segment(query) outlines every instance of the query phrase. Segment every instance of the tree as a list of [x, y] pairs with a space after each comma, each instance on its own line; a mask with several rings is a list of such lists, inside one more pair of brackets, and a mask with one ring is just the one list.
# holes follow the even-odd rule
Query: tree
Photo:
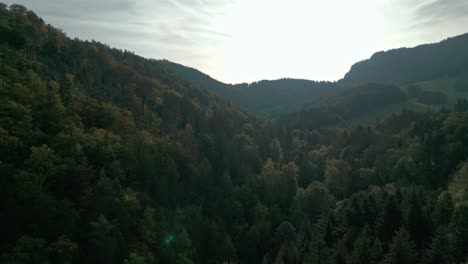
[[333, 159], [327, 161], [325, 171], [325, 183], [329, 190], [335, 195], [340, 198], [344, 197], [351, 191], [352, 177], [351, 172], [351, 168], [346, 161]]
[[276, 138], [272, 140], [269, 146], [270, 154], [271, 152], [271, 157], [273, 160], [274, 161], [280, 163], [283, 161], [283, 153], [280, 141]]
[[[454, 107], [454, 111], [459, 112], [464, 112], [468, 110], [468, 102], [466, 98], [462, 98], [464, 99], [458, 99], [457, 102]], [[468, 89], [468, 85], [466, 85], [462, 88], [464, 89]]]
[[187, 264], [193, 264], [192, 256], [193, 252], [192, 242], [188, 234], [185, 229], [183, 229], [175, 235], [167, 235], [163, 241], [162, 250], [162, 263]]
[[459, 206], [468, 202], [468, 162], [465, 162], [461, 164], [459, 169], [452, 180], [449, 186], [449, 191], [450, 195], [453, 199], [455, 206]]
[[323, 264], [330, 263], [331, 258], [332, 256], [329, 248], [327, 247], [325, 242], [321, 236], [320, 232], [314, 232], [314, 235], [309, 245], [308, 253], [304, 259], [303, 263], [310, 263]]
[[439, 195], [439, 196], [437, 200], [436, 206], [433, 213], [433, 217], [434, 221], [437, 226], [447, 226], [449, 223], [452, 216], [453, 208], [453, 204], [451, 196], [449, 192], [445, 191]]
[[5, 263], [10, 263], [27, 264], [31, 263], [46, 264], [50, 263], [48, 255], [48, 251], [46, 243], [43, 239], [39, 238], [35, 238], [30, 236], [24, 235], [17, 241], [16, 245], [9, 255], [4, 259]]
[[412, 264], [417, 263], [418, 257], [415, 244], [410, 239], [409, 235], [405, 229], [400, 229], [395, 235], [390, 246], [389, 250], [380, 264]]
[[78, 246], [76, 242], [71, 241], [68, 237], [64, 236], [61, 236], [53, 243], [52, 252], [53, 259], [55, 263], [62, 263], [67, 264], [72, 263], [76, 256], [76, 254], [78, 250]]
[[331, 263], [336, 264], [344, 264], [348, 263], [348, 253], [345, 242], [346, 241], [340, 240], [337, 243], [336, 248], [333, 253], [333, 258]]
[[117, 216], [122, 209], [122, 205], [120, 200], [116, 200], [115, 197], [122, 196], [122, 192], [121, 187], [118, 181], [110, 179], [103, 174], [96, 183], [94, 201], [94, 206], [97, 214], [103, 216], [107, 218], [111, 218]]
[[454, 254], [455, 256], [456, 262], [461, 262], [466, 260], [466, 245], [468, 245], [468, 225], [465, 223], [468, 223], [468, 205], [464, 204], [463, 205], [456, 207], [454, 211], [450, 225], [451, 233], [450, 239], [452, 239], [455, 246]]
[[115, 263], [123, 261], [123, 243], [121, 240], [121, 235], [116, 226], [108, 221], [107, 218], [101, 215], [96, 221], [90, 223], [91, 228], [91, 232], [88, 237], [89, 237], [88, 244], [89, 247], [87, 251], [88, 253], [88, 263]]
[[14, 4], [10, 6], [10, 11], [21, 14], [26, 14], [26, 13], [28, 10], [25, 6], [17, 4]]
[[392, 179], [396, 181], [401, 180], [409, 182], [413, 182], [418, 183], [421, 181], [417, 178], [417, 167], [412, 157], [408, 155], [406, 155], [401, 157], [392, 169]]
[[352, 264], [370, 263], [375, 263], [372, 254], [373, 239], [372, 239], [369, 226], [366, 225], [362, 230], [358, 237], [355, 241], [353, 245], [353, 250], [350, 259], [349, 263]]
[[423, 259], [422, 263], [433, 264], [444, 264], [457, 263], [455, 260], [455, 253], [454, 255], [455, 246], [453, 237], [453, 233], [446, 227], [442, 227], [437, 230], [436, 234], [433, 238], [429, 249], [426, 250]]
[[154, 218], [155, 210], [152, 208], [145, 208], [143, 213], [143, 217], [141, 218], [139, 226], [142, 239], [147, 246], [151, 247], [155, 244], [157, 236], [156, 229], [156, 223]]
[[384, 206], [383, 211], [378, 224], [379, 228], [379, 236], [382, 242], [386, 243], [390, 242], [396, 231], [400, 228], [403, 223], [402, 213], [397, 203], [394, 195], [387, 197]]
[[127, 259], [125, 259], [123, 263], [126, 264], [152, 264], [154, 263], [154, 259], [152, 255], [144, 256], [140, 255], [136, 253], [131, 253]]
[[333, 199], [328, 190], [323, 184], [318, 182], [314, 182], [305, 189], [299, 188], [294, 199], [293, 210], [295, 217], [298, 221], [302, 221], [306, 217], [312, 221], [317, 220], [321, 214], [325, 212], [331, 207]]
[[298, 259], [302, 259], [306, 256], [311, 239], [312, 241], [313, 232], [314, 231], [312, 227], [308, 218], [304, 218], [298, 231], [295, 242], [295, 247], [297, 250], [297, 257]]
[[41, 119], [42, 130], [47, 133], [54, 134], [58, 133], [63, 127], [63, 119], [65, 108], [57, 91], [52, 89], [47, 92], [46, 99], [44, 103], [41, 107], [38, 114], [38, 118]]
[[426, 219], [426, 215], [424, 214], [420, 199], [416, 191], [412, 191], [410, 195], [409, 202], [409, 208], [407, 213], [406, 222], [406, 226], [411, 238], [415, 243], [418, 250], [420, 251], [424, 246], [429, 239], [430, 229], [430, 224], [428, 219]]
[[281, 208], [287, 208], [290, 204], [296, 192], [298, 186], [297, 181], [299, 170], [298, 166], [293, 162], [291, 162], [278, 168], [271, 158], [267, 160], [264, 165], [262, 173], [259, 178], [261, 187], [264, 191], [265, 200], [266, 199], [270, 205], [277, 205]]
[[298, 259], [298, 251], [294, 244], [292, 243], [283, 243], [280, 247], [278, 253], [274, 262], [274, 264], [276, 264], [297, 263]]
[[147, 263], [145, 257], [139, 255], [135, 253], [131, 253], [128, 258], [124, 260], [124, 264], [145, 264]]
[[54, 150], [50, 149], [47, 145], [42, 145], [37, 147], [31, 147], [31, 153], [29, 158], [26, 163], [35, 177], [34, 181], [39, 190], [42, 190], [43, 186], [47, 179], [55, 174], [56, 168], [56, 164], [58, 158], [55, 154]]
[[230, 236], [226, 235], [223, 240], [219, 246], [218, 250], [218, 254], [224, 258], [224, 262], [235, 262], [237, 259], [237, 251]]
[[289, 242], [293, 241], [296, 237], [296, 229], [291, 223], [284, 221], [286, 222], [283, 222], [278, 226], [276, 230], [278, 238], [282, 243], [285, 242]]
[[371, 254], [373, 264], [374, 263], [379, 263], [379, 262], [383, 257], [383, 245], [378, 238], [375, 238], [373, 245], [371, 249]]

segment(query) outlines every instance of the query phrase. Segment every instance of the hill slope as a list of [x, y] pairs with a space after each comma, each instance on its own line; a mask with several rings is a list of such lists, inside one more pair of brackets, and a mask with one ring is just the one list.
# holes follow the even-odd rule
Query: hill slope
[[[154, 61], [96, 43], [69, 39], [60, 31], [45, 23], [32, 12], [22, 6], [14, 5], [8, 11], [2, 3], [0, 10], [0, 213], [1, 219], [0, 263], [123, 263], [124, 259], [142, 259], [151, 263], [180, 263], [184, 260], [194, 260], [198, 263], [218, 263], [235, 258], [232, 239], [227, 236], [228, 223], [206, 216], [202, 222], [216, 229], [205, 233], [214, 235], [209, 249], [221, 253], [213, 255], [205, 250], [201, 236], [187, 235], [192, 231], [177, 214], [177, 208], [193, 207], [192, 213], [204, 212], [227, 220], [230, 209], [225, 203], [232, 186], [242, 183], [249, 175], [260, 172], [263, 158], [259, 152], [261, 139], [259, 125], [251, 116], [202, 89], [169, 74]], [[178, 244], [176, 253], [160, 243], [169, 237], [174, 237]]]
[[[167, 61], [158, 61], [167, 71], [182, 79], [195, 83], [261, 117], [275, 118], [300, 110], [318, 102], [321, 97], [336, 93], [358, 85], [370, 83], [395, 84], [399, 85], [431, 81], [447, 78], [460, 79], [464, 80], [468, 70], [468, 33], [433, 44], [422, 45], [414, 48], [402, 48], [374, 54], [370, 59], [356, 63], [339, 83], [321, 82], [316, 82], [304, 80], [284, 79], [272, 81], [261, 81], [250, 84], [243, 84], [231, 85], [220, 82], [197, 70]], [[385, 109], [374, 109], [383, 113], [398, 111], [405, 108], [424, 109], [408, 101], [408, 105], [401, 104]], [[377, 114], [373, 117], [377, 118], [382, 115]], [[443, 90], [448, 87], [439, 87]], [[449, 91], [444, 92], [454, 94]], [[461, 99], [458, 97], [453, 100]]]
[[[311, 110], [305, 110], [292, 115], [305, 117], [307, 112], [314, 116], [317, 107], [330, 110], [348, 122], [359, 123], [373, 123], [392, 114], [406, 110], [419, 111], [436, 111], [442, 109], [451, 109], [468, 97], [468, 33], [433, 44], [422, 45], [412, 48], [402, 48], [374, 54], [370, 59], [356, 63], [339, 83], [344, 88], [345, 92], [339, 92], [328, 95], [308, 106]], [[394, 100], [390, 97], [386, 97], [384, 91], [374, 91], [372, 87], [376, 89], [381, 89], [387, 85], [397, 85], [393, 88], [399, 88], [406, 98], [402, 100]], [[359, 98], [368, 98], [376, 103], [371, 111], [366, 103], [362, 104]], [[359, 89], [367, 85], [367, 89]], [[380, 83], [386, 85], [375, 85]], [[381, 97], [374, 96], [380, 94]], [[314, 121], [314, 117], [309, 117]]]
[[316, 82], [307, 80], [289, 79], [284, 79], [268, 81], [267, 80], [255, 82], [250, 84], [234, 84], [236, 85], [222, 83], [195, 69], [191, 68], [164, 60], [157, 62], [170, 73], [177, 77], [196, 84], [240, 106], [250, 112], [258, 116], [266, 118], [276, 118], [284, 114], [299, 110], [308, 104], [317, 100], [324, 95], [333, 93], [341, 90], [340, 86], [335, 83], [327, 82]]
[[340, 82], [347, 85], [353, 85], [370, 82], [403, 84], [438, 79], [443, 77], [456, 75], [468, 72], [468, 34], [458, 36], [450, 38], [438, 43], [423, 45], [412, 48], [404, 48], [375, 53], [370, 59], [359, 62], [353, 65], [351, 69]]

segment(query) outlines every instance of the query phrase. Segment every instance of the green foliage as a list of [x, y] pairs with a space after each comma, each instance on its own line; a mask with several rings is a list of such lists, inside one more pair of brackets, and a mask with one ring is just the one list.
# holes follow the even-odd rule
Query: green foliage
[[248, 84], [244, 83], [240, 84], [228, 84], [220, 82], [197, 70], [175, 63], [165, 60], [157, 61], [162, 68], [166, 70], [172, 75], [200, 86], [215, 94], [228, 100], [242, 107], [252, 113], [260, 117], [275, 119], [283, 115], [300, 110], [304, 106], [316, 101], [322, 96], [341, 90], [343, 88], [335, 83], [329, 82], [316, 82], [307, 80], [293, 79], [265, 80]]
[[418, 102], [424, 104], [435, 105], [439, 105], [443, 104], [447, 101], [447, 97], [444, 93], [440, 92], [436, 92], [424, 91], [425, 92], [421, 92], [418, 96]]
[[414, 242], [411, 241], [407, 232], [403, 229], [402, 229], [396, 233], [394, 237], [390, 246], [389, 250], [382, 261], [379, 263], [386, 264], [408, 264], [417, 262], [418, 256], [416, 251]]
[[11, 253], [4, 257], [4, 263], [16, 263], [20, 264], [35, 263], [45, 264], [50, 263], [48, 259], [48, 250], [46, 246], [46, 243], [43, 239], [26, 236], [22, 236], [17, 242]]
[[275, 205], [281, 208], [287, 208], [295, 194], [298, 186], [297, 184], [297, 180], [299, 169], [294, 162], [289, 163], [278, 168], [272, 160], [268, 159], [265, 163], [263, 168], [262, 173], [259, 178], [259, 182], [264, 190], [264, 195], [269, 205]]
[[[176, 76], [158, 61], [150, 60], [94, 42], [73, 41], [22, 6], [0, 6], [0, 216], [2, 220], [0, 248], [2, 263], [350, 263], [414, 263], [419, 255], [422, 263], [462, 263], [466, 258], [468, 212], [466, 202], [466, 161], [468, 157], [468, 113], [463, 110], [463, 100], [454, 110], [431, 114], [406, 111], [383, 120], [373, 126], [350, 126], [343, 120], [368, 114], [387, 101], [400, 102], [406, 98], [398, 87], [387, 85], [366, 85], [329, 97], [337, 100], [325, 108], [316, 108], [291, 115], [274, 123], [258, 120], [231, 104], [217, 98], [198, 86]], [[298, 85], [295, 95], [283, 101], [293, 100], [306, 89], [335, 86], [331, 84], [284, 80], [234, 88], [261, 98], [269, 89], [280, 90], [291, 82]], [[266, 101], [275, 102], [280, 99], [273, 97]], [[259, 111], [271, 108], [263, 104]]]
[[454, 201], [456, 206], [466, 205], [468, 202], [468, 162], [463, 162], [465, 163], [461, 164], [460, 168], [453, 179], [452, 180], [449, 187], [450, 196], [452, 197]]
[[399, 87], [393, 85], [373, 84], [367, 84], [359, 86], [327, 96], [319, 101], [319, 105], [325, 108], [329, 111], [336, 113], [346, 119], [352, 119], [366, 114], [384, 106], [404, 102], [406, 97]]
[[377, 252], [374, 252], [372, 237], [371, 231], [369, 227], [365, 226], [355, 241], [353, 245], [353, 251], [349, 260], [350, 264], [367, 263], [375, 263], [376, 260], [374, 256]]
[[440, 264], [448, 263], [452, 263], [456, 262], [454, 252], [455, 254], [455, 246], [453, 237], [454, 235], [449, 228], [439, 228], [436, 233], [428, 250], [426, 250], [425, 255], [423, 259], [424, 263], [442, 263]]
[[345, 197], [349, 192], [351, 188], [352, 181], [351, 168], [345, 161], [339, 160], [333, 160], [335, 159], [327, 161], [324, 175], [325, 179], [325, 183], [329, 190], [336, 194], [340, 198]]
[[299, 220], [301, 220], [305, 217], [310, 219], [317, 220], [320, 215], [328, 210], [332, 204], [333, 198], [330, 194], [327, 188], [322, 184], [318, 182], [313, 182], [305, 189], [299, 188], [294, 199], [293, 209], [295, 217]]

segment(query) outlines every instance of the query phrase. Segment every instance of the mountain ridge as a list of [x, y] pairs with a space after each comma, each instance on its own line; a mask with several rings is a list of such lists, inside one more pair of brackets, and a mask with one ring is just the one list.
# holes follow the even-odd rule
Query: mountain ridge
[[340, 90], [340, 86], [335, 83], [322, 81], [318, 82], [302, 79], [285, 78], [274, 80], [262, 80], [250, 83], [230, 84], [223, 83], [196, 69], [166, 60], [157, 60], [158, 63], [169, 72], [180, 78], [197, 84], [211, 92], [228, 100], [261, 117], [274, 118], [279, 116], [283, 113], [288, 113], [299, 109], [303, 106], [318, 99], [321, 95], [328, 94]]
[[[450, 37], [438, 42], [411, 47], [394, 49], [376, 52], [370, 58], [354, 63], [343, 78], [335, 82], [323, 81], [319, 82], [303, 79], [283, 78], [275, 80], [264, 80], [250, 83], [232, 84], [223, 83], [196, 69], [165, 60], [160, 61], [161, 65], [180, 78], [196, 83], [214, 93], [231, 101], [257, 116], [275, 119], [279, 117], [308, 107], [318, 101], [322, 96], [326, 96], [337, 92], [368, 83], [379, 83], [400, 85], [432, 80], [447, 76], [454, 76], [468, 72], [468, 32], [461, 35]], [[281, 100], [289, 97], [291, 100]]]
[[[406, 47], [376, 52], [368, 59], [363, 60], [354, 64], [349, 71], [339, 82], [349, 85], [361, 84], [367, 82], [382, 82], [389, 83], [393, 82], [399, 84], [425, 81], [459, 73], [462, 71], [468, 71], [468, 37], [468, 33], [447, 38], [439, 42], [424, 44], [409, 48]], [[418, 72], [421, 68], [425, 70], [421, 72]]]

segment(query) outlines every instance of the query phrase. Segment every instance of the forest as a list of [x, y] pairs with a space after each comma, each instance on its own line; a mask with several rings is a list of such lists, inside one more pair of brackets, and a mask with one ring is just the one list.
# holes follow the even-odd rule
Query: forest
[[[46, 23], [32, 11], [21, 5], [8, 6], [0, 3], [0, 242], [0, 263], [111, 263], [134, 264], [172, 263], [177, 264], [233, 264], [237, 263], [312, 264], [463, 264], [468, 262], [468, 102], [461, 97], [452, 107], [435, 110], [396, 112], [372, 124], [354, 124], [349, 119], [375, 110], [385, 104], [406, 101], [410, 97], [393, 84], [363, 83], [352, 89], [329, 93], [314, 107], [290, 113], [276, 120], [257, 117], [226, 98], [214, 94], [200, 84], [180, 77], [157, 60], [143, 58], [129, 51], [115, 49], [101, 43], [68, 38], [64, 32]], [[420, 90], [412, 88], [420, 100], [433, 100], [433, 94], [420, 95]], [[425, 75], [417, 73], [414, 81]]]

